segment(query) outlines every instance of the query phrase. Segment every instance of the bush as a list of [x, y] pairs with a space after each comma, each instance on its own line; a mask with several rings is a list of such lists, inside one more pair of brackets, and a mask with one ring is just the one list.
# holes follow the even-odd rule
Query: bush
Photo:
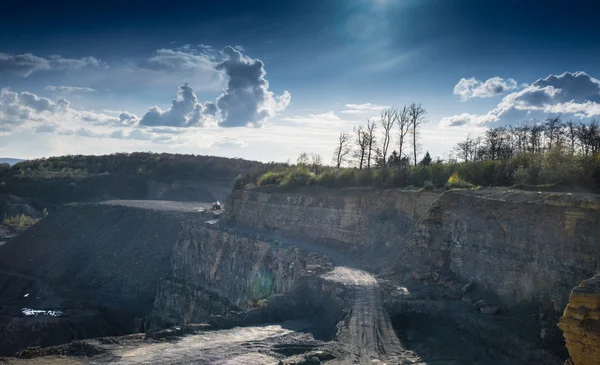
[[23, 214], [19, 215], [18, 215], [11, 217], [5, 217], [4, 221], [3, 222], [4, 224], [15, 228], [22, 229], [28, 228], [33, 225], [39, 221], [39, 219], [27, 216]]
[[462, 188], [471, 187], [474, 186], [470, 183], [462, 179], [458, 173], [459, 172], [454, 172], [449, 178], [447, 184], [446, 183], [446, 188]]
[[273, 185], [278, 185], [285, 179], [288, 174], [287, 172], [267, 172], [258, 179], [257, 184], [258, 186]]
[[311, 172], [306, 168], [302, 167], [298, 167], [297, 169], [289, 173], [285, 174], [279, 185], [287, 187], [300, 186], [306, 186], [314, 175], [315, 174]]

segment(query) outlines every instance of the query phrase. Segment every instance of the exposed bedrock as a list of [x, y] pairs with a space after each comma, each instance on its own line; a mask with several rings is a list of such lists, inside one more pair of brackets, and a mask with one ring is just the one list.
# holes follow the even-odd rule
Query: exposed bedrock
[[584, 280], [572, 290], [569, 301], [560, 320], [559, 326], [564, 332], [564, 336], [568, 350], [574, 365], [592, 365], [600, 363], [600, 274], [596, 274], [592, 278]]
[[476, 283], [478, 287], [487, 290], [501, 304], [510, 306], [520, 303], [542, 303], [558, 312], [567, 304], [569, 290], [581, 280], [590, 276], [599, 269], [600, 242], [600, 198], [586, 195], [509, 191], [505, 189], [453, 190], [442, 193], [399, 190], [347, 189], [338, 190], [312, 189], [290, 191], [274, 188], [260, 188], [254, 190], [233, 192], [228, 201], [227, 217], [240, 224], [257, 227], [276, 229], [288, 234], [305, 237], [316, 240], [342, 243], [350, 249], [370, 252], [366, 263], [373, 269], [391, 265], [399, 272], [437, 273]]
[[571, 288], [581, 280], [589, 277], [599, 269], [600, 244], [600, 200], [595, 196], [508, 191], [491, 189], [480, 191], [459, 190], [446, 192], [430, 208], [426, 218], [419, 225], [413, 238], [407, 243], [398, 259], [401, 268], [414, 268], [417, 264], [423, 270], [438, 271], [471, 281], [495, 295], [502, 305], [510, 306], [520, 303], [535, 303], [559, 313], [566, 305]]
[[[171, 266], [166, 279], [160, 283], [155, 300], [153, 314], [150, 321], [153, 328], [171, 325], [182, 325], [206, 321], [215, 316], [229, 316], [231, 312], [256, 311], [255, 315], [275, 316], [270, 320], [281, 320], [300, 316], [298, 312], [308, 298], [308, 287], [314, 284], [309, 279], [332, 268], [330, 261], [321, 255], [300, 250], [298, 247], [288, 245], [281, 241], [238, 232], [234, 230], [193, 221], [184, 224], [171, 256]], [[267, 307], [284, 309], [286, 313], [268, 313]], [[281, 294], [305, 293], [292, 299]], [[259, 319], [246, 318], [245, 323], [261, 321]]]

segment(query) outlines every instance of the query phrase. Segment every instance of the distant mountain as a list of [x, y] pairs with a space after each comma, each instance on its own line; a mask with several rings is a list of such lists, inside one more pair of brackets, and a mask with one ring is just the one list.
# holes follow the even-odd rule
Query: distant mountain
[[12, 158], [0, 158], [0, 163], [7, 163], [12, 166], [13, 165], [20, 162], [25, 161], [24, 159]]

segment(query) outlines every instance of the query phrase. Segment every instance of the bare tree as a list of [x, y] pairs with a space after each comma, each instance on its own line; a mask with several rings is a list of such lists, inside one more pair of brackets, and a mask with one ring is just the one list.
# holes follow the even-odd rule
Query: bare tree
[[402, 158], [403, 152], [405, 145], [405, 139], [410, 129], [411, 121], [409, 113], [409, 109], [405, 105], [401, 111], [397, 111], [397, 118], [399, 130], [399, 151], [398, 149], [399, 158]]
[[570, 120], [565, 123], [566, 127], [566, 135], [570, 144], [571, 154], [575, 154], [576, 147], [577, 133], [577, 124]]
[[556, 145], [560, 144], [561, 140], [563, 136], [563, 124], [560, 118], [560, 115], [553, 117], [547, 117], [545, 125], [545, 134], [548, 140], [548, 149], [552, 149]]
[[317, 153], [311, 153], [310, 156], [310, 163], [312, 172], [316, 174], [320, 174], [319, 173], [323, 164], [321, 155]]
[[349, 133], [341, 132], [338, 138], [338, 144], [335, 150], [334, 155], [334, 161], [336, 164], [336, 168], [340, 168], [346, 157], [351, 151], [351, 138]]
[[359, 170], [363, 167], [367, 153], [369, 141], [369, 137], [368, 133], [364, 130], [362, 124], [354, 127], [353, 131], [356, 137], [355, 141], [357, 148], [355, 151], [354, 156], [359, 162]]
[[418, 130], [419, 126], [426, 121], [424, 117], [426, 111], [421, 104], [412, 103], [409, 107], [410, 128], [410, 132], [413, 138], [412, 142], [413, 146], [413, 155], [415, 167], [417, 164], [417, 154], [418, 146], [417, 142]]
[[367, 118], [367, 127], [366, 131], [367, 141], [365, 142], [368, 146], [367, 161], [367, 169], [370, 169], [371, 167], [372, 156], [373, 146], [375, 143], [375, 138], [374, 131], [376, 126], [375, 121], [371, 121]]
[[381, 111], [380, 119], [379, 122], [383, 129], [383, 137], [381, 149], [383, 165], [385, 167], [387, 159], [387, 155], [391, 139], [390, 132], [394, 124], [397, 117], [397, 110], [392, 108], [388, 108]]
[[297, 159], [296, 164], [300, 166], [307, 166], [309, 162], [309, 157], [308, 153], [304, 152], [300, 154]]

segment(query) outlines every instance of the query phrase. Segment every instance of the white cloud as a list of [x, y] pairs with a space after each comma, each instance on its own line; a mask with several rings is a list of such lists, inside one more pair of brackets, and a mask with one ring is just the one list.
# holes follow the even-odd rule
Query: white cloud
[[215, 58], [212, 48], [202, 48], [198, 51], [194, 53], [194, 49], [188, 45], [179, 50], [167, 49], [160, 49], [156, 51], [156, 55], [145, 62], [141, 66], [150, 70], [165, 71], [198, 70], [209, 71], [213, 71], [216, 65]]
[[58, 93], [61, 94], [67, 94], [81, 92], [91, 93], [96, 91], [95, 89], [87, 87], [65, 86], [56, 86], [50, 85], [46, 87], [45, 86], [45, 90]]
[[227, 86], [222, 95], [217, 98], [216, 104], [220, 111], [222, 117], [218, 124], [223, 127], [238, 127], [247, 126], [260, 127], [270, 118], [276, 115], [276, 113], [285, 110], [291, 101], [291, 94], [285, 90], [282, 95], [276, 96], [269, 89], [269, 82], [265, 79], [266, 74], [263, 62], [244, 55], [235, 48], [228, 46], [223, 51], [226, 59], [217, 65], [216, 69], [223, 72], [226, 76], [228, 81]]
[[592, 117], [600, 115], [600, 81], [583, 72], [566, 72], [560, 75], [551, 75], [543, 79], [539, 79], [530, 85], [525, 87], [521, 90], [506, 95], [496, 107], [485, 114], [477, 115], [466, 113], [449, 117], [445, 117], [440, 120], [439, 126], [460, 126], [464, 125], [479, 126], [491, 123], [499, 123], [506, 124], [523, 122], [525, 118], [533, 115], [542, 117], [547, 113], [559, 113], [581, 117]]
[[376, 111], [380, 111], [389, 108], [389, 106], [378, 105], [369, 103], [365, 103], [363, 104], [345, 104], [345, 107], [348, 109], [340, 112], [346, 114], [361, 114], [368, 113]]
[[179, 87], [177, 98], [172, 101], [172, 106], [168, 109], [163, 111], [160, 107], [156, 106], [151, 107], [145, 115], [139, 120], [139, 124], [143, 126], [170, 126], [179, 127], [202, 126], [208, 122], [214, 113], [214, 104], [210, 103], [206, 106], [198, 102], [198, 100], [192, 89], [187, 83]]
[[77, 59], [64, 58], [59, 55], [53, 55], [46, 58], [34, 55], [30, 53], [22, 54], [16, 54], [0, 53], [0, 73], [11, 73], [21, 75], [26, 77], [35, 72], [53, 70], [78, 70], [87, 67], [101, 67], [106, 65], [102, 61], [94, 57], [85, 57]]
[[505, 80], [499, 77], [494, 77], [482, 82], [473, 77], [468, 79], [462, 78], [455, 86], [453, 92], [456, 95], [460, 96], [462, 101], [465, 101], [471, 98], [485, 98], [495, 96], [517, 88], [517, 82], [513, 79], [507, 79]]

